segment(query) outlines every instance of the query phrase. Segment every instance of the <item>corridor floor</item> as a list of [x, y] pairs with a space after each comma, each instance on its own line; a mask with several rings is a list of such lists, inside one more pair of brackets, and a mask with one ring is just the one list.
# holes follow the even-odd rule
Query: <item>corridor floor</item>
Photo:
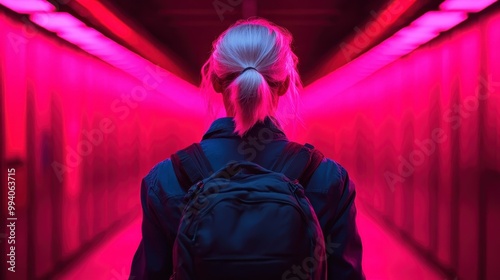
[[[421, 259], [399, 242], [361, 211], [358, 215], [358, 223], [359, 231], [363, 241], [364, 251], [363, 267], [368, 280], [446, 280], [445, 276], [441, 275], [427, 267]], [[141, 218], [138, 218], [120, 232], [96, 248], [65, 274], [57, 279], [86, 280], [127, 280], [130, 270], [130, 264], [134, 253], [141, 238], [140, 231]]]

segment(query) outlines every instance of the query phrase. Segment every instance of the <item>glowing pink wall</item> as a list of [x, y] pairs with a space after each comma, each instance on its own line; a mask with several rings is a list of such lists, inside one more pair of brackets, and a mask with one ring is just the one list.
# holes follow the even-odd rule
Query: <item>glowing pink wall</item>
[[[26, 18], [0, 12], [0, 104], [2, 146], [2, 181], [6, 182], [4, 171], [15, 165], [17, 182], [16, 211], [18, 219], [17, 242], [17, 268], [16, 279], [51, 276], [53, 272], [58, 271], [108, 234], [137, 215], [140, 211], [139, 200], [140, 180], [153, 165], [175, 151], [199, 139], [208, 124], [201, 112], [205, 111], [204, 103], [196, 87], [181, 80], [171, 74], [149, 69], [143, 79], [137, 79], [84, 52], [64, 41], [27, 23]], [[2, 198], [1, 210], [5, 216], [6, 204]]]
[[345, 166], [358, 186], [358, 204], [397, 233], [433, 266], [446, 272], [453, 278], [456, 273], [459, 279], [500, 279], [498, 252], [500, 248], [498, 219], [500, 211], [500, 80], [500, 12], [497, 6], [412, 53], [377, 72], [354, 86], [339, 92], [348, 77], [335, 77], [319, 80], [308, 87], [304, 95], [304, 107], [308, 109], [305, 119], [309, 128], [299, 140], [310, 141]]

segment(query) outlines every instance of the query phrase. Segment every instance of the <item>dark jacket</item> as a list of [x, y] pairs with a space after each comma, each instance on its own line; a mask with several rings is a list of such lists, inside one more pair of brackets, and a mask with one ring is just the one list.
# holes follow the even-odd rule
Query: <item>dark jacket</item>
[[[355, 191], [354, 185], [343, 167], [331, 159], [325, 158], [311, 178], [305, 193], [313, 207], [323, 230], [328, 258], [328, 279], [364, 279], [361, 265], [362, 247], [356, 224]], [[142, 240], [133, 258], [130, 279], [167, 279], [172, 273], [172, 249], [180, 219], [182, 202], [185, 192], [179, 185], [173, 170], [170, 158], [156, 164], [142, 182], [141, 197], [143, 214], [142, 231]], [[266, 168], [270, 167], [278, 157], [288, 141], [283, 131], [267, 118], [265, 122], [256, 124], [243, 138], [234, 133], [235, 125], [231, 116], [215, 120], [200, 142], [201, 146], [212, 166], [213, 170], [217, 170], [231, 160], [249, 160], [257, 163]], [[299, 275], [290, 275], [289, 279], [301, 279]]]

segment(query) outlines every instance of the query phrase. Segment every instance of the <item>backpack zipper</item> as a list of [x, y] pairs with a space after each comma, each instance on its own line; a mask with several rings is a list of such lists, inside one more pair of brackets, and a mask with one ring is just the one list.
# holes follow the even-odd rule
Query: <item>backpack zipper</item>
[[190, 188], [187, 194], [188, 199], [187, 203], [192, 200], [195, 196], [199, 194], [199, 192], [203, 189], [204, 185], [204, 184], [203, 180], [201, 180], [196, 183], [196, 188]]

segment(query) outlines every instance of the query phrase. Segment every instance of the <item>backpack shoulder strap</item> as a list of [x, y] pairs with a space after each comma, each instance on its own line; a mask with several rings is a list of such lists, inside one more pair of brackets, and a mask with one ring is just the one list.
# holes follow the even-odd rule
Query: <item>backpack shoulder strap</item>
[[203, 151], [199, 143], [194, 143], [186, 148], [181, 150], [171, 155], [171, 159], [174, 171], [179, 183], [184, 190], [188, 191], [191, 186], [197, 182], [206, 178], [210, 176], [213, 172], [211, 165], [209, 161]]
[[305, 189], [313, 174], [324, 158], [324, 155], [312, 145], [308, 143], [304, 145], [294, 142], [288, 142], [280, 156], [271, 169], [284, 174], [291, 180], [298, 180]]
[[324, 159], [324, 155], [320, 151], [316, 149], [311, 145], [313, 149], [311, 152], [311, 159], [308, 166], [307, 167], [302, 174], [299, 180], [304, 188], [307, 186], [312, 176], [321, 163]]

